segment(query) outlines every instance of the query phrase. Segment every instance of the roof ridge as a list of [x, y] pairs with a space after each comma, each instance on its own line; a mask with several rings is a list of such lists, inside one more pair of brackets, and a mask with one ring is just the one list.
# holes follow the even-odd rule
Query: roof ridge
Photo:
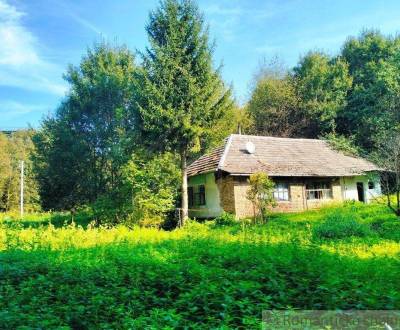
[[292, 140], [311, 141], [313, 141], [326, 142], [326, 141], [322, 139], [304, 138], [298, 138], [286, 137], [268, 136], [255, 135], [239, 134], [233, 133], [235, 134], [231, 134], [230, 137], [232, 136], [237, 137], [254, 138], [271, 139]]
[[223, 153], [218, 163], [217, 169], [221, 169], [223, 166], [225, 159], [230, 147], [232, 139], [234, 134], [231, 134], [228, 138], [226, 143], [225, 144]]

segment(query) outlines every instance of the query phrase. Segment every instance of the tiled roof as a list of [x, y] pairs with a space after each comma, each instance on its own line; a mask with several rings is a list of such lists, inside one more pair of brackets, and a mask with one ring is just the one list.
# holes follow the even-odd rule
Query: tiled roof
[[[332, 177], [351, 176], [363, 174], [366, 172], [380, 170], [374, 164], [364, 159], [355, 157], [348, 156], [340, 152], [333, 150], [326, 141], [313, 139], [297, 139], [242, 135], [233, 134], [227, 140], [223, 146], [214, 150], [210, 154], [202, 156], [188, 167], [188, 175], [192, 176], [197, 174], [221, 170], [232, 174], [243, 175], [249, 174], [260, 171], [268, 173], [269, 176], [297, 176]], [[255, 147], [255, 151], [252, 155], [246, 151], [246, 142], [252, 142]]]
[[192, 176], [197, 174], [211, 172], [216, 171], [221, 157], [225, 147], [225, 145], [223, 145], [213, 150], [209, 153], [200, 157], [189, 166], [188, 165], [187, 173], [188, 171], [188, 176]]

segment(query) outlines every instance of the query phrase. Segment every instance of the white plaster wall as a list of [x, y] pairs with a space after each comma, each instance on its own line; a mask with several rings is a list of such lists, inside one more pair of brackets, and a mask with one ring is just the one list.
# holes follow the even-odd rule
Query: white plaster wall
[[[349, 177], [345, 177], [341, 178], [342, 194], [344, 200], [353, 200], [358, 201], [358, 196], [357, 185], [358, 181], [363, 183], [364, 189], [365, 199], [367, 203], [373, 201], [373, 199], [381, 195], [381, 191], [380, 180], [379, 175], [375, 174], [370, 174], [372, 175]], [[374, 182], [374, 189], [368, 189], [368, 182], [370, 181]]]
[[189, 186], [194, 186], [198, 185], [203, 184], [205, 185], [205, 189], [206, 205], [200, 206], [195, 206], [194, 209], [189, 210], [189, 217], [194, 218], [210, 218], [219, 216], [223, 211], [220, 205], [220, 199], [218, 187], [215, 180], [214, 172], [203, 174], [189, 178], [188, 183]]

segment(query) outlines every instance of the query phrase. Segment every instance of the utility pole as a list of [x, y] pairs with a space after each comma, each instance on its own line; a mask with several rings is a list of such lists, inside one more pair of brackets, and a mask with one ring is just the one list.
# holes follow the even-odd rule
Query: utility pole
[[21, 219], [23, 218], [24, 214], [24, 161], [22, 160], [20, 164], [20, 171], [21, 169], [20, 176], [20, 215]]

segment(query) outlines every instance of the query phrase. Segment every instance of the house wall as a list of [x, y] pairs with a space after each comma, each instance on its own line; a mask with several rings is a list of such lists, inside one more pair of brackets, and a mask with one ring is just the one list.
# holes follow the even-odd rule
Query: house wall
[[[363, 183], [365, 198], [367, 203], [373, 201], [377, 197], [381, 195], [381, 188], [379, 175], [373, 172], [372, 174], [365, 176], [345, 177], [341, 178], [342, 191], [344, 200], [353, 200], [358, 201], [357, 181]], [[368, 182], [371, 181], [374, 183], [374, 189], [368, 189]]]
[[[339, 203], [343, 201], [342, 185], [341, 180], [339, 177], [338, 179], [334, 179], [332, 182], [332, 198], [330, 199], [316, 200], [310, 200], [304, 199], [305, 205], [304, 210], [316, 209], [328, 204]], [[313, 179], [309, 179], [307, 180], [313, 181]]]
[[[237, 218], [252, 217], [254, 214], [253, 206], [246, 196], [249, 185], [247, 181], [249, 177], [241, 177], [227, 176], [216, 179], [214, 173], [208, 173], [189, 178], [189, 186], [204, 184], [206, 191], [206, 205], [197, 207], [189, 211], [189, 216], [199, 218], [209, 218], [219, 216], [223, 211], [235, 214]], [[318, 208], [329, 203], [341, 202], [344, 200], [358, 200], [357, 182], [363, 182], [366, 202], [370, 201], [381, 194], [381, 189], [378, 174], [373, 174], [368, 176], [360, 176], [332, 179], [332, 199], [320, 200], [307, 200], [306, 197], [305, 185], [308, 180], [316, 180], [309, 178], [287, 178], [281, 181], [289, 182], [289, 186], [290, 200], [278, 202], [276, 207], [271, 210], [275, 212], [292, 212]], [[374, 189], [368, 190], [368, 180], [374, 181]], [[280, 181], [277, 177], [276, 181]]]
[[189, 210], [189, 217], [194, 218], [210, 218], [219, 216], [223, 211], [220, 205], [220, 192], [216, 183], [214, 173], [206, 173], [191, 177], [188, 180], [188, 186], [205, 185], [205, 198], [206, 204], [201, 206], [197, 206]]
[[226, 177], [217, 179], [217, 186], [219, 190], [220, 202], [221, 209], [229, 213], [234, 213], [236, 212], [235, 203], [236, 198], [235, 197], [234, 190], [235, 182], [234, 184], [234, 179], [231, 175]]
[[[254, 216], [254, 211], [252, 203], [246, 198], [247, 192], [249, 188], [249, 184], [247, 181], [248, 177], [236, 177], [234, 181], [235, 212], [236, 217], [239, 218], [251, 217]], [[304, 188], [304, 184], [293, 179], [289, 184], [290, 201], [278, 201], [276, 207], [271, 210], [277, 212], [290, 212], [297, 211], [305, 209], [305, 203], [304, 199], [305, 193]]]

